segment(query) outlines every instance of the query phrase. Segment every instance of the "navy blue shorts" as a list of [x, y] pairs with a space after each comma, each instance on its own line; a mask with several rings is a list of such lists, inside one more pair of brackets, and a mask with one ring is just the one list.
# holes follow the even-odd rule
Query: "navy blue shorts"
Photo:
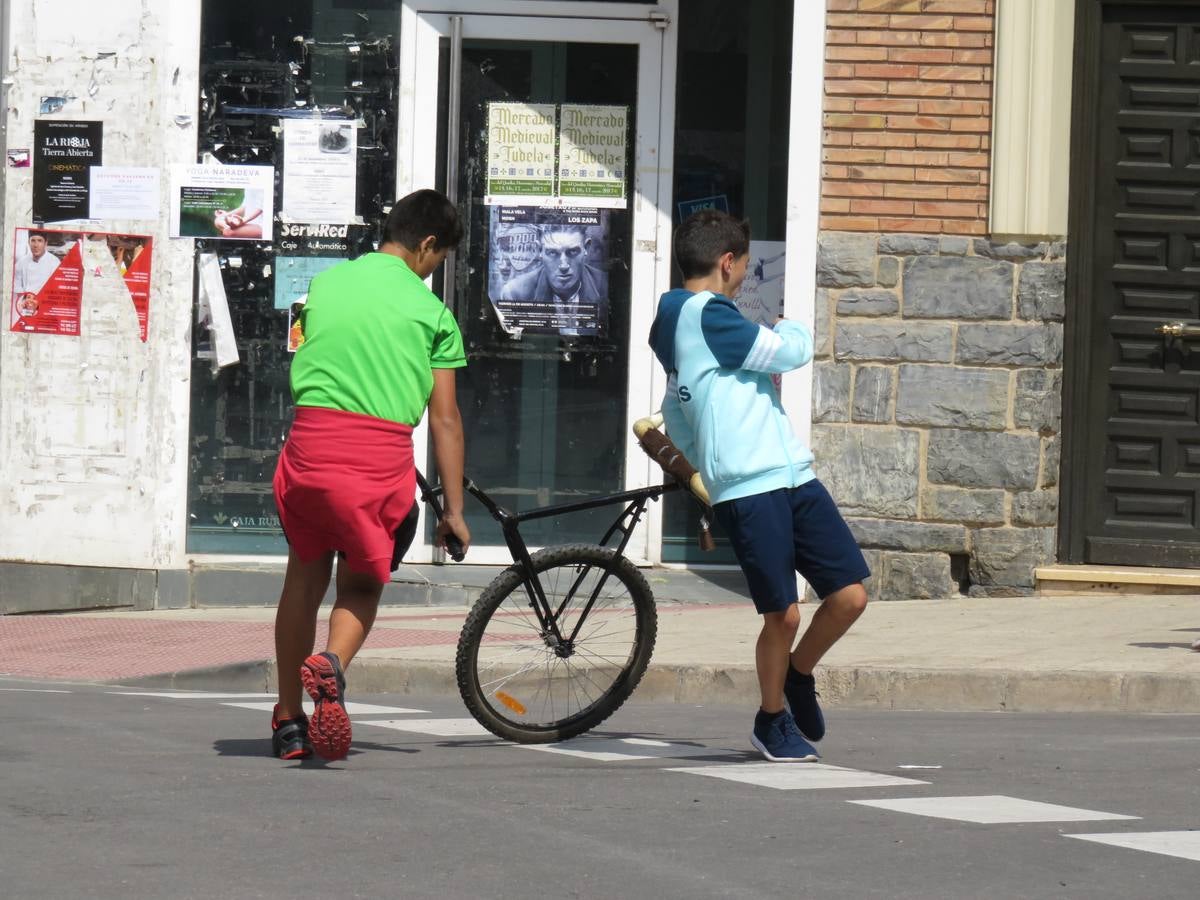
[[782, 489], [716, 504], [714, 508], [717, 521], [729, 538], [747, 580], [752, 599], [760, 614], [783, 611], [798, 600], [795, 572], [799, 572], [822, 600], [839, 589], [864, 581], [871, 573], [853, 536], [828, 492], [818, 480], [814, 479], [798, 487]]

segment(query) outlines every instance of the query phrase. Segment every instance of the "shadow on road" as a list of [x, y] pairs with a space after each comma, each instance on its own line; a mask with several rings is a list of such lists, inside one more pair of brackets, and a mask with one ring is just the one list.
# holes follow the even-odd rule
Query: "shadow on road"
[[[261, 739], [219, 739], [213, 742], [213, 747], [218, 755], [229, 757], [260, 757], [272, 758], [270, 737]], [[420, 752], [419, 748], [365, 742], [355, 740], [348, 755], [353, 756], [366, 751], [381, 751], [407, 753], [411, 754]], [[303, 762], [309, 765], [314, 764], [323, 765], [325, 761], [315, 758]]]

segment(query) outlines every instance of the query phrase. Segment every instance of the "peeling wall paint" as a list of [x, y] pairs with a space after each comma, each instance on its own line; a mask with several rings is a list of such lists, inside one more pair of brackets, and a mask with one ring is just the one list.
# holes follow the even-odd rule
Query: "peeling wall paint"
[[[79, 338], [11, 333], [8, 293], [12, 275], [14, 229], [31, 224], [33, 169], [7, 169], [0, 274], [5, 286], [0, 338], [0, 560], [118, 567], [176, 567], [184, 564], [193, 262], [192, 243], [167, 237], [167, 178], [163, 178], [162, 213], [159, 222], [105, 221], [99, 230], [154, 235], [149, 340], [142, 345], [132, 305], [118, 277], [87, 280]], [[49, 118], [103, 121], [105, 165], [166, 167], [196, 159], [195, 118], [198, 92], [200, 0], [109, 0], [17, 0], [11, 4], [6, 121], [8, 147], [30, 147], [42, 97], [64, 97], [67, 101]], [[88, 265], [113, 265], [100, 246]]]

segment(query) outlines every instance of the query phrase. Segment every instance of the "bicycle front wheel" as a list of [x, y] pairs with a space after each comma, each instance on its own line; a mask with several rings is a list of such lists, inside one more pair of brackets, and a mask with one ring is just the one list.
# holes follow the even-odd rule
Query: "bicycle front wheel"
[[614, 560], [615, 551], [595, 545], [579, 544], [543, 549], [530, 558], [563, 641], [540, 623], [521, 568], [509, 567], [486, 588], [466, 619], [458, 644], [456, 667], [458, 685], [466, 707], [483, 726], [501, 738], [521, 743], [540, 743], [564, 740], [593, 728], [617, 710], [635, 688], [646, 670], [656, 639], [656, 612], [650, 587], [635, 567], [624, 557]]

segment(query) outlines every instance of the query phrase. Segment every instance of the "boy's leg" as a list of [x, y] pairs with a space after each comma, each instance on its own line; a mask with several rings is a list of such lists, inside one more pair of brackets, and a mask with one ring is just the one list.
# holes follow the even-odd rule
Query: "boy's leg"
[[791, 656], [792, 666], [803, 675], [810, 675], [821, 658], [839, 640], [861, 615], [867, 605], [867, 595], [862, 582], [870, 573], [855, 539], [832, 498], [819, 480], [814, 479], [791, 491], [792, 521], [797, 569], [823, 600]]
[[821, 658], [849, 629], [864, 611], [867, 603], [867, 593], [862, 583], [856, 583], [835, 591], [827, 596], [815, 612], [799, 643], [791, 653], [791, 665], [800, 673], [810, 676]]
[[800, 620], [799, 606], [793, 603], [781, 612], [768, 612], [763, 615], [763, 625], [756, 646], [756, 668], [760, 686], [762, 711], [774, 714], [784, 709], [784, 681], [788, 670], [789, 654], [799, 628]]
[[361, 648], [373, 624], [384, 584], [372, 575], [354, 571], [344, 562], [338, 566], [336, 583], [337, 599], [330, 617], [330, 630], [325, 652], [307, 657], [301, 664], [301, 677], [304, 687], [314, 702], [314, 711], [309, 723], [308, 736], [314, 751], [326, 760], [338, 760], [346, 757], [352, 741], [352, 725], [346, 710], [344, 671]]
[[298, 671], [305, 658], [313, 651], [318, 610], [330, 580], [333, 553], [325, 554], [316, 560], [304, 564], [290, 547], [288, 563], [275, 621], [275, 642], [278, 672], [279, 707], [277, 712], [280, 720], [298, 717], [303, 711], [301, 703], [301, 684]]
[[330, 616], [329, 635], [326, 650], [338, 657], [344, 671], [362, 646], [373, 625], [384, 586], [370, 574], [354, 571], [342, 560], [337, 568], [336, 583], [337, 600]]

